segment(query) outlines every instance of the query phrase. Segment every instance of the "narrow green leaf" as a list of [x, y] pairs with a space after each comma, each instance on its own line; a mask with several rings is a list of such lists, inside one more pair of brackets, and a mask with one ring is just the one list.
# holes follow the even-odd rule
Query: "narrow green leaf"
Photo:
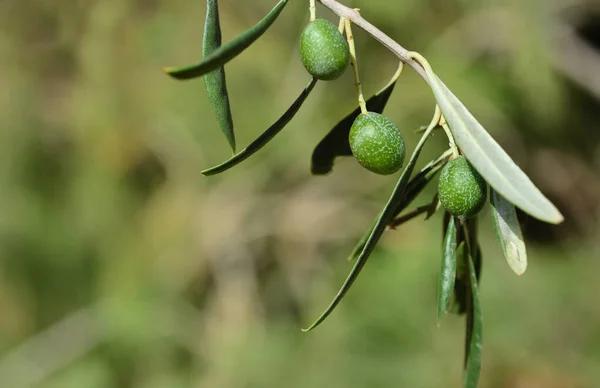
[[397, 209], [405, 194], [408, 182], [424, 144], [433, 130], [435, 126], [430, 126], [417, 145], [405, 169], [402, 173], [390, 197], [383, 210], [377, 218], [373, 227], [354, 265], [342, 286], [330, 304], [322, 314], [306, 329], [302, 331], [309, 331], [315, 328], [327, 318], [343, 298], [358, 276], [387, 226], [394, 216]]
[[556, 224], [562, 222], [564, 218], [558, 210], [540, 191], [529, 178], [515, 163], [465, 107], [461, 102], [433, 72], [427, 69], [427, 77], [438, 104], [452, 132], [459, 147], [471, 163], [492, 187], [509, 201], [531, 215], [543, 221]]
[[451, 150], [447, 150], [441, 156], [427, 164], [419, 173], [412, 178], [408, 185], [405, 193], [393, 217], [395, 217], [408, 207], [413, 201], [423, 190], [446, 164], [451, 154]]
[[443, 247], [443, 257], [438, 287], [438, 325], [439, 325], [448, 308], [454, 289], [456, 275], [457, 261], [457, 235], [456, 222], [454, 217], [451, 216], [447, 229]]
[[[313, 175], [324, 175], [331, 172], [335, 158], [339, 156], [351, 156], [352, 154], [349, 143], [349, 134], [352, 125], [361, 112], [359, 107], [337, 123], [322, 140], [318, 144], [314, 150], [312, 156], [311, 170]], [[367, 100], [366, 105], [369, 112], [382, 113], [393, 91], [396, 81], [389, 84]]]
[[465, 373], [463, 377], [463, 387], [468, 388], [476, 388], [478, 383], [481, 369], [482, 345], [482, 331], [483, 321], [482, 312], [479, 299], [478, 284], [478, 279], [475, 266], [470, 253], [467, 254], [469, 279], [471, 302], [468, 310], [467, 325], [467, 347]]
[[[236, 147], [233, 122], [226, 83], [226, 79], [224, 67], [221, 67], [211, 72], [206, 74], [204, 78], [205, 85], [208, 95], [209, 101], [215, 114], [220, 127], [234, 153]], [[221, 46], [221, 33], [218, 6], [218, 0], [207, 0], [207, 7], [204, 30], [202, 51], [204, 58], [208, 57]]]
[[452, 303], [452, 307], [448, 310], [454, 313], [460, 315], [464, 314], [467, 310], [467, 306], [468, 304], [467, 299], [470, 293], [468, 290], [468, 277], [466, 259], [466, 249], [464, 241], [460, 241], [457, 246], [456, 253], [456, 260], [457, 264], [455, 282]]
[[376, 219], [368, 230], [361, 238], [359, 241], [355, 246], [352, 251], [347, 260], [349, 261], [353, 261], [358, 258], [358, 257], [363, 250], [369, 238], [377, 224], [378, 219]]
[[[414, 176], [408, 184], [405, 192], [394, 214], [393, 219], [388, 225], [392, 225], [396, 222], [396, 217], [411, 204], [414, 200], [443, 167], [447, 162], [451, 154], [451, 150], [448, 150], [436, 159], [428, 163], [418, 174]], [[377, 219], [370, 228], [353, 249], [347, 260], [349, 261], [354, 261], [363, 249], [369, 236], [372, 232], [377, 221]]]
[[515, 207], [494, 190], [490, 189], [490, 194], [491, 212], [496, 234], [506, 260], [511, 269], [518, 275], [522, 275], [525, 271], [527, 267], [527, 255], [524, 241], [517, 215]]
[[[476, 251], [472, 255], [478, 282], [480, 282], [482, 266], [482, 253], [477, 234], [477, 218], [466, 220], [465, 224], [457, 230], [457, 262], [456, 277], [452, 305], [449, 311], [456, 314], [461, 315], [467, 312], [470, 301], [470, 290], [467, 260], [467, 249], [466, 244], [467, 240], [475, 242]], [[444, 223], [444, 237], [446, 232], [450, 216], [447, 212], [445, 212]]]
[[313, 78], [300, 95], [279, 119], [274, 123], [254, 141], [245, 148], [226, 161], [216, 166], [202, 171], [202, 174], [208, 176], [218, 174], [231, 168], [248, 158], [263, 147], [287, 125], [299, 110], [306, 99], [315, 86], [317, 79]]
[[264, 34], [277, 18], [289, 0], [281, 0], [264, 18], [255, 25], [222, 46], [203, 59], [200, 63], [181, 67], [169, 67], [163, 68], [164, 72], [173, 77], [180, 80], [184, 80], [199, 77], [219, 68], [223, 66], [242, 52]]

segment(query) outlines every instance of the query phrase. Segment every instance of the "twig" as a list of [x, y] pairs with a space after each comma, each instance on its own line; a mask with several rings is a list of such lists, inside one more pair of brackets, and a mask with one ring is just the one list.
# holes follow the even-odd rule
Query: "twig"
[[426, 83], [428, 83], [425, 72], [419, 63], [413, 60], [409, 55], [409, 51], [362, 17], [359, 12], [342, 4], [335, 0], [318, 0], [322, 5], [329, 9], [338, 16], [343, 17], [360, 27], [382, 44], [399, 58], [404, 63], [413, 68]]
[[427, 204], [419, 207], [393, 220], [388, 226], [389, 229], [395, 229], [399, 226], [415, 218], [424, 213], [430, 212], [431, 204]]

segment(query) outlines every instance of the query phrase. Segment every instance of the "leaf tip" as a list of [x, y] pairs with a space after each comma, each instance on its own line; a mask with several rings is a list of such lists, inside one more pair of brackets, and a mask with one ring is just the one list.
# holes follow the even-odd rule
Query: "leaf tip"
[[186, 80], [190, 78], [194, 78], [193, 77], [192, 75], [191, 77], [185, 73], [185, 69], [183, 69], [179, 67], [163, 67], [162, 70], [164, 73], [173, 78], [179, 80]]
[[554, 218], [552, 223], [556, 225], [561, 223], [564, 222], [564, 216], [557, 210]]

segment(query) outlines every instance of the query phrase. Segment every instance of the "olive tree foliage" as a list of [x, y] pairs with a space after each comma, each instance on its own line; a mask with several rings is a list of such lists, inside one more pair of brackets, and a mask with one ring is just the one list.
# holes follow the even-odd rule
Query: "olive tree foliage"
[[[327, 308], [305, 331], [310, 331], [322, 323], [340, 302], [360, 273], [385, 230], [400, 225], [426, 213], [428, 218], [438, 210], [444, 211], [444, 234], [437, 306], [438, 324], [447, 312], [466, 315], [466, 338], [463, 385], [476, 388], [481, 369], [482, 331], [483, 319], [478, 290], [482, 257], [477, 235], [477, 216], [488, 200], [497, 237], [509, 266], [518, 275], [524, 274], [527, 266], [527, 255], [516, 212], [516, 208], [542, 221], [557, 224], [563, 221], [563, 216], [483, 127], [445, 83], [437, 76], [430, 63], [417, 52], [407, 50], [360, 15], [359, 10], [352, 9], [335, 0], [317, 0], [326, 8], [341, 18], [338, 25], [316, 17], [315, 0], [307, 0], [309, 18], [307, 25], [299, 39], [301, 60], [311, 78], [290, 107], [256, 139], [241, 150], [236, 151], [234, 122], [228, 96], [224, 65], [257, 41], [281, 15], [289, 1], [280, 0], [262, 20], [230, 41], [222, 44], [218, 0], [207, 0], [202, 57], [200, 62], [188, 66], [163, 68], [164, 72], [175, 79], [188, 80], [203, 77], [210, 102], [219, 125], [233, 152], [233, 157], [201, 172], [207, 176], [221, 173], [237, 165], [257, 152], [284, 129], [302, 107], [317, 82], [330, 81], [340, 77], [348, 68], [352, 68], [357, 95], [357, 108], [339, 121], [314, 148], [311, 170], [317, 176], [331, 173], [335, 158], [353, 156], [365, 169], [387, 176], [401, 171], [392, 193], [370, 228], [348, 256], [354, 263], [347, 278]], [[405, 165], [405, 141], [397, 126], [382, 113], [405, 67], [409, 67], [420, 76], [435, 98], [434, 114]], [[363, 98], [353, 34], [353, 26], [360, 28], [398, 57], [400, 65], [388, 84], [370, 98]], [[415, 171], [415, 166], [424, 145], [435, 130], [443, 130], [448, 139], [448, 150], [429, 162], [419, 171]], [[438, 194], [430, 204], [408, 210], [413, 201], [425, 187], [433, 182], [439, 172]]]

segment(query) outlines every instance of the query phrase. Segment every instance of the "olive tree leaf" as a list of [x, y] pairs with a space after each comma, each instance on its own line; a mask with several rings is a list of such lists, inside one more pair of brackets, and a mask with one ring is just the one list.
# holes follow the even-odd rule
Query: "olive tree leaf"
[[456, 253], [456, 262], [457, 264], [455, 282], [453, 293], [452, 305], [449, 311], [459, 315], [461, 315], [465, 313], [467, 309], [467, 299], [470, 293], [468, 291], [468, 277], [466, 259], [466, 249], [464, 241], [460, 241], [457, 246]]
[[[464, 223], [461, 228], [457, 228], [457, 241], [456, 260], [457, 264], [454, 291], [451, 308], [448, 310], [456, 314], [461, 315], [467, 312], [470, 301], [470, 290], [467, 257], [467, 238], [474, 246], [476, 250], [471, 250], [471, 256], [474, 263], [477, 280], [479, 282], [481, 278], [482, 262], [482, 251], [478, 241], [477, 230], [477, 218], [472, 219], [467, 219]], [[447, 212], [444, 213], [444, 236], [445, 236], [451, 215]]]
[[431, 125], [424, 134], [417, 145], [405, 169], [402, 173], [390, 197], [383, 210], [379, 214], [374, 224], [354, 265], [342, 286], [330, 304], [320, 316], [306, 329], [301, 329], [304, 331], [309, 331], [313, 329], [323, 322], [331, 313], [343, 298], [358, 276], [363, 268], [390, 221], [392, 220], [400, 203], [405, 194], [409, 180], [421, 151], [427, 139], [435, 127], [435, 125]]
[[255, 25], [238, 36], [220, 47], [207, 56], [199, 63], [181, 67], [167, 67], [163, 68], [164, 72], [176, 79], [183, 80], [190, 79], [202, 76], [221, 67], [241, 53], [265, 33], [278, 17], [289, 0], [281, 0], [266, 16]]
[[[221, 66], [215, 70], [206, 74], [204, 78], [205, 85], [210, 103], [215, 114], [220, 127], [226, 138], [233, 152], [235, 153], [236, 144], [235, 139], [233, 122], [226, 82], [225, 69]], [[202, 53], [204, 58], [208, 57], [221, 46], [221, 33], [218, 6], [218, 0], [207, 0], [207, 6], [203, 38]]]
[[[453, 151], [448, 150], [436, 159], [430, 162], [417, 174], [413, 177], [407, 185], [406, 190], [394, 214], [393, 218], [387, 226], [393, 227], [397, 226], [397, 218], [400, 213], [408, 207], [444, 166], [447, 162]], [[348, 261], [354, 261], [363, 249], [368, 238], [375, 226], [377, 219], [367, 232], [355, 246], [348, 258]]]
[[475, 266], [470, 253], [470, 249], [467, 249], [468, 272], [470, 289], [470, 305], [467, 311], [467, 326], [466, 345], [465, 370], [463, 378], [463, 388], [476, 388], [480, 374], [482, 359], [482, 335], [483, 317], [479, 299], [478, 282], [478, 278]]
[[459, 147], [470, 162], [492, 187], [509, 201], [527, 213], [543, 221], [556, 224], [562, 222], [564, 218], [555, 206], [548, 200], [483, 127], [430, 68], [426, 72], [428, 81], [446, 121], [447, 121]]
[[[407, 208], [447, 163], [449, 158], [452, 154], [452, 150], [448, 150], [436, 159], [428, 163], [418, 174], [414, 176], [408, 184], [406, 191], [396, 210], [394, 217], [398, 216], [401, 212]], [[391, 224], [394, 224], [393, 220]]]
[[439, 325], [448, 308], [451, 297], [454, 291], [457, 263], [457, 231], [455, 217], [450, 217], [443, 246], [443, 256], [438, 287], [438, 308], [437, 313], [438, 325]]
[[[360, 107], [356, 109], [336, 124], [322, 140], [318, 144], [314, 150], [312, 155], [311, 170], [313, 175], [324, 175], [332, 171], [334, 161], [337, 156], [351, 156], [352, 154], [349, 143], [349, 133], [354, 122], [361, 112]], [[390, 83], [367, 100], [366, 104], [368, 112], [382, 113], [394, 89], [396, 81]]]
[[218, 165], [208, 169], [203, 170], [201, 173], [206, 176], [218, 174], [231, 168], [245, 160], [263, 147], [285, 127], [292, 119], [299, 110], [306, 99], [315, 86], [317, 79], [313, 78], [298, 97], [282, 116], [255, 140], [245, 148], [226, 161]]
[[505, 258], [511, 269], [518, 275], [522, 275], [525, 271], [527, 267], [527, 255], [524, 241], [517, 215], [515, 207], [497, 192], [491, 188], [490, 193], [491, 210], [494, 227]]

